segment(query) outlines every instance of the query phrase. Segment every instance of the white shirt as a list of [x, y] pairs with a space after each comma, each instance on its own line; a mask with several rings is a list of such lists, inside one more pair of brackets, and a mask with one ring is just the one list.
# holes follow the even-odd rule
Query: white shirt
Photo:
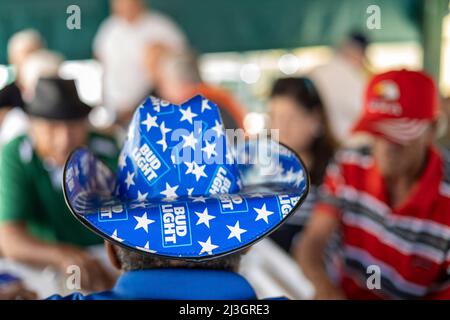
[[351, 130], [362, 112], [363, 96], [366, 83], [366, 79], [361, 71], [339, 56], [335, 56], [329, 63], [314, 70], [310, 76], [317, 88], [326, 110], [330, 128], [336, 139], [343, 145], [347, 145], [351, 134]]
[[6, 115], [0, 127], [0, 146], [4, 145], [16, 137], [20, 135], [24, 134], [28, 131], [29, 123], [28, 116], [20, 108], [16, 107], [9, 111]]
[[103, 86], [104, 96], [104, 105], [114, 111], [125, 110], [136, 107], [152, 88], [152, 82], [144, 67], [144, 58], [145, 48], [149, 45], [161, 43], [177, 50], [182, 50], [185, 45], [185, 38], [181, 31], [170, 19], [163, 15], [153, 12], [144, 13], [137, 21], [132, 24], [115, 16], [108, 17], [100, 27], [94, 40], [94, 54], [103, 62], [104, 72], [104, 82]]

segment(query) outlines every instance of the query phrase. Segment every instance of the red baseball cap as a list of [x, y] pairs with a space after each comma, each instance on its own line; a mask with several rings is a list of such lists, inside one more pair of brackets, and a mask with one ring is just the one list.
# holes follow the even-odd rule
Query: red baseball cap
[[362, 116], [353, 129], [354, 132], [363, 131], [376, 135], [382, 136], [393, 142], [401, 144], [406, 144], [423, 134], [429, 123], [436, 119], [438, 112], [438, 92], [435, 84], [432, 78], [423, 72], [404, 70], [391, 71], [374, 76], [369, 83], [365, 93], [364, 102], [364, 108]]

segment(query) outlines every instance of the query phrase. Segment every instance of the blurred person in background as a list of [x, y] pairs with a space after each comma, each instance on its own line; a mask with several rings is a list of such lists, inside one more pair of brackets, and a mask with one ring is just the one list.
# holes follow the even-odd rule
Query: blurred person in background
[[14, 83], [13, 83], [0, 90], [0, 147], [15, 137], [26, 132], [28, 123], [27, 118], [23, 110], [24, 104], [20, 90]]
[[103, 290], [112, 286], [112, 277], [97, 260], [84, 249], [88, 246], [102, 243], [101, 239], [83, 228], [71, 215], [65, 203], [61, 183], [65, 160], [74, 148], [81, 145], [88, 145], [114, 169], [118, 151], [114, 142], [108, 138], [89, 131], [87, 117], [91, 109], [80, 100], [73, 80], [64, 80], [57, 78], [42, 78], [37, 81], [32, 100], [24, 107], [30, 118], [30, 128], [29, 133], [16, 138], [4, 146], [0, 160], [0, 246], [5, 257], [23, 263], [39, 267], [51, 266], [64, 273], [69, 265], [79, 265], [83, 274], [81, 285], [84, 289]]
[[351, 33], [337, 48], [334, 56], [330, 62], [313, 70], [310, 75], [323, 99], [330, 122], [330, 127], [334, 135], [340, 144], [345, 145], [358, 145], [367, 143], [367, 139], [361, 138], [353, 138], [351, 129], [361, 114], [361, 106], [363, 98], [363, 94], [369, 73], [367, 69], [367, 64], [366, 51], [369, 41], [366, 36], [360, 33]]
[[[317, 299], [449, 299], [450, 235], [450, 156], [448, 151], [440, 151], [433, 145], [438, 109], [438, 95], [436, 85], [430, 77], [421, 72], [402, 70], [384, 73], [374, 77], [367, 88], [364, 103], [364, 113], [354, 128], [355, 131], [365, 131], [374, 137], [373, 149], [349, 149], [338, 152], [333, 163], [329, 166], [317, 205], [296, 250], [296, 254], [302, 270], [314, 285]], [[331, 234], [337, 229], [341, 230], [343, 255], [340, 283], [334, 283], [327, 277], [323, 256], [324, 248]]]
[[232, 129], [243, 128], [243, 122], [246, 112], [245, 108], [236, 100], [230, 92], [221, 87], [208, 84], [202, 81], [196, 56], [193, 54], [185, 52], [181, 53], [171, 53], [166, 55], [160, 59], [160, 63], [154, 69], [152, 61], [146, 64], [149, 71], [153, 70], [155, 87], [154, 94], [170, 102], [177, 104], [181, 104], [193, 96], [199, 94], [218, 105], [225, 128]]
[[274, 241], [287, 251], [291, 251], [294, 240], [301, 231], [309, 218], [312, 209], [317, 199], [317, 188], [322, 183], [326, 167], [333, 156], [336, 147], [336, 143], [330, 131], [323, 103], [313, 83], [310, 79], [303, 77], [299, 78], [288, 78], [278, 79], [273, 86], [269, 102], [269, 116], [271, 129], [279, 129], [279, 140], [298, 153], [304, 162], [310, 173], [310, 191], [303, 205], [286, 223], [270, 236]]
[[29, 56], [31, 54], [38, 50], [42, 49], [44, 46], [44, 42], [40, 34], [36, 30], [30, 29], [26, 29], [21, 31], [14, 34], [9, 40], [7, 45], [8, 59], [9, 63], [13, 65], [15, 69], [16, 75], [18, 75], [17, 80], [19, 87], [21, 83], [20, 72], [23, 65]]
[[146, 97], [153, 87], [153, 80], [150, 73], [145, 73], [145, 61], [146, 55], [151, 55], [155, 65], [161, 56], [167, 52], [183, 50], [186, 42], [185, 37], [175, 23], [165, 16], [147, 8], [142, 0], [110, 0], [112, 15], [104, 21], [100, 27], [94, 40], [94, 54], [100, 61], [104, 67], [103, 104], [116, 114], [117, 122], [123, 125], [127, 125], [136, 106]]
[[0, 147], [15, 137], [26, 132], [28, 125], [28, 120], [23, 110], [24, 103], [22, 95], [23, 85], [21, 77], [23, 67], [30, 55], [43, 48], [43, 40], [39, 33], [32, 29], [27, 29], [16, 33], [10, 38], [7, 45], [8, 61], [14, 68], [16, 77], [15, 81], [0, 89]]
[[[38, 49], [33, 51], [27, 51], [26, 59], [20, 60], [20, 68], [17, 68], [17, 79], [20, 79], [20, 88], [13, 83], [0, 90], [0, 145], [3, 145], [15, 138], [26, 133], [29, 125], [28, 117], [23, 110], [25, 103], [29, 102], [33, 97], [36, 84], [40, 77], [50, 77], [57, 76], [61, 65], [64, 59], [60, 54], [46, 49]], [[17, 49], [12, 52], [20, 51]]]

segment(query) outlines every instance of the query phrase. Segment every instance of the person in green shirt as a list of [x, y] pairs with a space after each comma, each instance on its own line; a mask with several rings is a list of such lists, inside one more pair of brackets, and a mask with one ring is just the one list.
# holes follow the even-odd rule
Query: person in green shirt
[[0, 247], [5, 257], [27, 264], [43, 267], [51, 265], [65, 274], [68, 266], [75, 265], [80, 266], [82, 287], [88, 290], [104, 290], [112, 285], [113, 278], [104, 268], [101, 263], [84, 250], [88, 246], [102, 243], [102, 239], [87, 230], [77, 222], [66, 206], [62, 189], [63, 166], [71, 151], [81, 145], [88, 145], [114, 170], [119, 150], [113, 139], [97, 134], [89, 133], [87, 117], [91, 109], [80, 100], [73, 80], [66, 80], [55, 78], [47, 78], [38, 80], [33, 100], [25, 108], [30, 117], [30, 129], [28, 135], [18, 137], [4, 146], [0, 156]]

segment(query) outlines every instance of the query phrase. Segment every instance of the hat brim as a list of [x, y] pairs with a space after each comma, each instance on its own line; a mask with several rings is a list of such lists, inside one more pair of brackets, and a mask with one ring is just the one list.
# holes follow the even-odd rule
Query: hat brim
[[351, 131], [356, 132], [364, 132], [387, 140], [400, 145], [407, 145], [422, 135], [431, 121], [427, 120], [412, 119], [406, 118], [397, 118], [378, 120], [372, 119], [368, 117], [364, 117], [358, 121]]
[[[87, 227], [105, 239], [121, 246], [146, 254], [152, 254], [168, 258], [188, 260], [205, 260], [222, 256], [241, 250], [253, 244], [277, 229], [285, 221], [290, 217], [303, 202], [309, 192], [309, 177], [301, 160], [294, 152], [283, 146], [283, 150], [287, 150], [291, 167], [296, 169], [297, 174], [292, 177], [292, 169], [285, 173], [278, 172], [276, 177], [262, 177], [260, 172], [254, 183], [249, 183], [250, 179], [243, 178], [243, 187], [238, 194], [220, 194], [208, 196], [185, 196], [174, 199], [122, 200], [114, 195], [115, 175], [95, 155], [85, 148], [80, 148], [72, 152], [64, 168], [63, 186], [66, 203], [75, 217]], [[247, 171], [253, 166], [245, 165], [242, 171]]]
[[90, 106], [81, 101], [78, 101], [72, 104], [72, 106], [68, 108], [62, 105], [56, 106], [51, 110], [47, 110], [45, 106], [41, 106], [39, 103], [33, 102], [24, 105], [24, 109], [27, 114], [34, 117], [43, 118], [51, 120], [72, 120], [83, 119], [87, 117], [92, 110]]

